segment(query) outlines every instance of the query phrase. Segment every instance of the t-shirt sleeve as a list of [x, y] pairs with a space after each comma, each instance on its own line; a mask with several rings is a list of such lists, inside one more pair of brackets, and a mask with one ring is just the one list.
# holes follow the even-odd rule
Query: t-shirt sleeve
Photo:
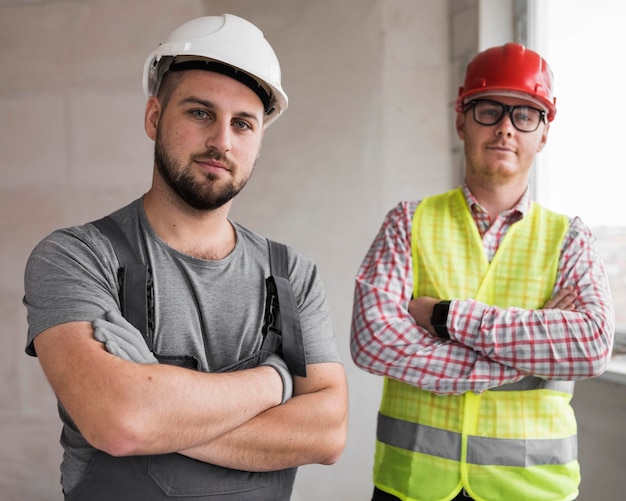
[[24, 279], [25, 292], [23, 302], [27, 310], [28, 329], [26, 349], [27, 354], [36, 356], [33, 341], [36, 336], [47, 329], [67, 322], [86, 321], [90, 322], [97, 318], [103, 317], [106, 311], [120, 308], [117, 293], [117, 260], [109, 242], [94, 226], [88, 225], [55, 231], [39, 243], [32, 252], [27, 262]]

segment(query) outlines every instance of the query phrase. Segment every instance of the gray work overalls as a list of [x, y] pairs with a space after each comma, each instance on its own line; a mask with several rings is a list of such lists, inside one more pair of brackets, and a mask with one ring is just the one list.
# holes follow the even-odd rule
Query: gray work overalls
[[[176, 453], [145, 456], [113, 457], [101, 451], [97, 451], [80, 483], [65, 496], [65, 501], [155, 501], [159, 500], [222, 501], [290, 501], [297, 468], [266, 472], [249, 472], [226, 468], [195, 460]], [[298, 313], [293, 311], [293, 305], [287, 297], [291, 292], [288, 280], [283, 277], [283, 266], [286, 261], [286, 248], [276, 248], [275, 243], [270, 241], [270, 250], [272, 274], [268, 279], [268, 289], [273, 286], [275, 294], [268, 293], [268, 318], [272, 318], [264, 327], [264, 340], [260, 350], [231, 366], [224, 368], [219, 372], [229, 372], [258, 366], [269, 354], [288, 349], [283, 355], [292, 373], [307, 376]], [[162, 357], [154, 353], [159, 362], [198, 370], [197, 361], [191, 357]], [[117, 254], [121, 245], [119, 234], [115, 235], [108, 222], [109, 231], [104, 233], [111, 239]], [[142, 299], [143, 292], [139, 294], [126, 292], [126, 300]], [[128, 265], [134, 258], [131, 253], [128, 258], [118, 255], [121, 265]], [[286, 306], [281, 314], [278, 307], [279, 303]], [[147, 345], [152, 349], [151, 340], [146, 336]], [[147, 317], [142, 306], [140, 316]], [[289, 331], [289, 339], [284, 338]], [[127, 248], [121, 251], [130, 252]]]
[[169, 500], [218, 501], [289, 501], [297, 468], [268, 472], [247, 472], [223, 468], [191, 459], [178, 454], [171, 454], [148, 456], [114, 457], [98, 450], [90, 464], [87, 472], [80, 484], [64, 497], [66, 501], [146, 501]]

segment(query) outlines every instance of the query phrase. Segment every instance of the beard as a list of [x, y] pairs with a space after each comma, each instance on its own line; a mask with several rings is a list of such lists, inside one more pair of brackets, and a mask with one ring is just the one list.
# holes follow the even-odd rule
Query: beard
[[[194, 209], [205, 212], [212, 211], [221, 207], [235, 197], [245, 186], [247, 178], [238, 183], [229, 182], [222, 186], [218, 185], [219, 177], [210, 173], [205, 173], [202, 180], [197, 180], [192, 169], [192, 163], [185, 165], [174, 158], [167, 153], [161, 133], [158, 129], [155, 144], [154, 162], [159, 173], [168, 185], [181, 200]], [[194, 158], [219, 161], [228, 166], [232, 170], [233, 165], [221, 153], [214, 149], [209, 149], [205, 153], [192, 156], [192, 162]]]

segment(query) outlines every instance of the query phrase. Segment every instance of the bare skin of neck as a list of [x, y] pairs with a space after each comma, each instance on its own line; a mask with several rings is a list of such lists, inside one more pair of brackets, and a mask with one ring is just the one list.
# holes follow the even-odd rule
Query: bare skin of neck
[[227, 218], [231, 203], [228, 203], [216, 210], [207, 212], [196, 210], [188, 206], [167, 189], [160, 189], [158, 184], [154, 185], [145, 196], [143, 202], [146, 215], [152, 227], [159, 237], [171, 247], [182, 253], [198, 258], [208, 260], [217, 260], [225, 258], [233, 251], [236, 243], [236, 232]]
[[498, 216], [501, 212], [512, 209], [523, 195], [527, 187], [527, 178], [524, 178], [523, 182], [478, 182], [466, 178], [466, 182], [471, 192], [476, 198], [479, 203], [488, 213], [491, 220]]

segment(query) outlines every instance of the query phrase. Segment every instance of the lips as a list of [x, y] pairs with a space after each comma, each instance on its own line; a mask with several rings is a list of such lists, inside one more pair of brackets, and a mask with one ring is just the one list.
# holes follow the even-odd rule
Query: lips
[[493, 145], [487, 146], [487, 149], [496, 151], [501, 152], [515, 153], [516, 152], [515, 147], [504, 144], [497, 144]]
[[216, 173], [223, 172], [231, 172], [228, 166], [222, 162], [212, 159], [195, 159], [194, 161], [204, 170], [208, 172], [212, 172]]
[[217, 168], [220, 168], [228, 170], [225, 165], [221, 162], [213, 160], [208, 160], [199, 159], [195, 160], [197, 163]]

